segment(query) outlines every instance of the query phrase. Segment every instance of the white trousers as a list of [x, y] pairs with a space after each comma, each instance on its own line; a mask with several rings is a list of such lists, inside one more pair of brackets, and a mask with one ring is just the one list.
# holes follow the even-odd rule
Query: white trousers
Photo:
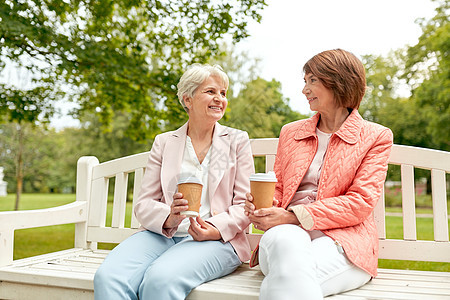
[[259, 261], [261, 270], [265, 276], [260, 289], [260, 299], [266, 300], [290, 299], [294, 300], [304, 299], [309, 300], [320, 299], [324, 297], [357, 288], [365, 284], [371, 279], [370, 275], [350, 262], [343, 253], [339, 252], [337, 246], [330, 237], [324, 236], [311, 240], [309, 233], [300, 227], [294, 225], [286, 224], [274, 227], [265, 232], [259, 244]]

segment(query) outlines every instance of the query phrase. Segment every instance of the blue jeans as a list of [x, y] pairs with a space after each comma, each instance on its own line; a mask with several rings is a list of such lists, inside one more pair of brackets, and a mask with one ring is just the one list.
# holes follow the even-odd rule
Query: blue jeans
[[192, 240], [191, 236], [170, 238], [148, 231], [141, 231], [129, 237], [112, 250], [95, 274], [94, 281], [94, 293], [97, 300], [103, 299], [112, 300], [118, 299], [165, 300], [185, 299], [192, 289], [203, 283], [229, 274], [235, 270], [241, 263], [231, 244], [218, 241], [206, 241], [200, 242]]

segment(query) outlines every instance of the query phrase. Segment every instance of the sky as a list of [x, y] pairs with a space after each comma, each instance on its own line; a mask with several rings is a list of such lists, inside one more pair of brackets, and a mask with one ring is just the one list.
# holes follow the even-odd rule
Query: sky
[[310, 58], [321, 51], [338, 48], [350, 51], [360, 58], [365, 54], [382, 55], [387, 55], [390, 51], [416, 44], [421, 33], [421, 28], [415, 21], [419, 18], [431, 19], [435, 14], [435, 9], [437, 5], [430, 0], [265, 0], [268, 5], [263, 11], [261, 23], [253, 22], [249, 24], [249, 38], [237, 44], [237, 49], [247, 50], [250, 55], [261, 59], [260, 65], [261, 77], [267, 80], [275, 79], [281, 82], [283, 95], [289, 99], [291, 108], [305, 114], [310, 113], [309, 106], [305, 98], [301, 93], [303, 86], [303, 80], [302, 67]]

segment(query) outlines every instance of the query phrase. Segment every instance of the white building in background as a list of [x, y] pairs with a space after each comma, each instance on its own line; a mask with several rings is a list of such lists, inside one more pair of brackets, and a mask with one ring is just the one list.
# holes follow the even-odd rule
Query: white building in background
[[3, 170], [5, 169], [2, 167], [0, 167], [0, 196], [7, 196], [7, 182], [5, 182], [3, 181], [4, 175]]

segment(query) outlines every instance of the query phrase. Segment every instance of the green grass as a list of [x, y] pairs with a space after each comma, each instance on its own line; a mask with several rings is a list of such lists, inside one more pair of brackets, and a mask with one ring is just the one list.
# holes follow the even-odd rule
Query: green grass
[[[71, 248], [74, 246], [74, 224], [62, 225], [18, 230], [15, 232], [14, 251], [14, 259], [18, 259]], [[20, 210], [47, 208], [62, 205], [75, 201], [75, 195], [71, 194], [23, 194], [19, 207]], [[379, 268], [389, 268], [440, 271], [450, 272], [450, 263], [419, 262], [415, 261], [385, 260], [380, 258], [379, 263]], [[402, 238], [403, 232], [402, 217], [386, 216], [387, 238]], [[418, 239], [429, 240], [433, 240], [433, 222], [431, 218], [417, 218], [417, 235]], [[8, 211], [14, 208], [15, 195], [10, 194], [6, 197], [0, 197], [0, 211]], [[131, 220], [131, 203], [127, 203], [127, 211], [125, 223], [125, 227], [129, 227]], [[109, 202], [107, 212], [107, 226], [111, 224], [112, 207], [112, 203]], [[116, 244], [111, 244], [101, 243], [98, 248], [105, 249], [112, 249]], [[431, 209], [425, 208], [417, 208], [416, 213], [432, 213]], [[398, 208], [388, 208], [387, 210], [391, 212], [397, 212], [402, 211]]]
[[[19, 205], [19, 210], [25, 210], [40, 209], [58, 206], [66, 204], [75, 201], [75, 194], [23, 194], [20, 200]], [[15, 200], [16, 197], [15, 194], [9, 194], [5, 197], [0, 197], [0, 211], [7, 211], [14, 210]]]

